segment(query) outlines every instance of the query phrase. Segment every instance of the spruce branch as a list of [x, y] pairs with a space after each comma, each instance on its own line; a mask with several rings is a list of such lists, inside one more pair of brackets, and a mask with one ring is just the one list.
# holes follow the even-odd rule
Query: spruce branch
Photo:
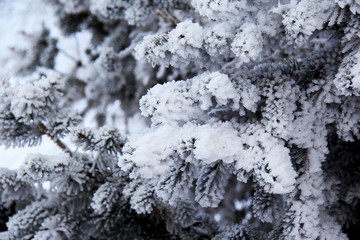
[[72, 151], [58, 138], [50, 133], [47, 127], [41, 122], [40, 123], [39, 121], [38, 126], [43, 134], [45, 134], [60, 148], [65, 152], [69, 154], [70, 157], [74, 156], [73, 155]]

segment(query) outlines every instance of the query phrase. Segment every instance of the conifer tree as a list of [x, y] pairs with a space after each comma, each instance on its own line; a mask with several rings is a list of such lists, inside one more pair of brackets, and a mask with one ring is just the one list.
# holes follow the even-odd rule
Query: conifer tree
[[[341, 0], [182, 0], [52, 0], [42, 3], [54, 6], [57, 27], [44, 25], [41, 32], [24, 34], [31, 47], [27, 50], [15, 45], [8, 61], [14, 61], [9, 76], [0, 76], [0, 144], [17, 148], [40, 145], [45, 135], [64, 152], [58, 155], [30, 154], [18, 170], [0, 169], [0, 239], [183, 239], [298, 240], [302, 239], [329, 240], [356, 239], [360, 193], [360, 65], [360, 2]], [[91, 37], [88, 42], [78, 41], [77, 55], [62, 48], [58, 43], [70, 37], [76, 37], [84, 33]], [[72, 68], [67, 72], [59, 72], [59, 56], [72, 60]], [[59, 29], [62, 33], [56, 37], [51, 33]]]

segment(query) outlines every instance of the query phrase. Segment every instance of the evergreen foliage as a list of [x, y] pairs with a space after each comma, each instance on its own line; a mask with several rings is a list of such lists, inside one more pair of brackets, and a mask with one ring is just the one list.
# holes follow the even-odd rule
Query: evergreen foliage
[[[22, 33], [30, 45], [28, 51], [14, 45], [9, 59], [11, 71], [8, 76], [0, 75], [0, 144], [10, 147], [38, 146], [45, 135], [64, 152], [56, 156], [40, 154], [29, 155], [17, 171], [0, 168], [0, 238], [14, 239], [187, 239], [298, 240], [302, 239], [329, 240], [356, 239], [360, 193], [360, 64], [360, 1], [334, 0], [221, 0], [53, 0], [42, 3], [53, 5], [58, 26], [44, 26], [39, 33]], [[75, 51], [63, 49], [59, 43], [70, 38], [79, 38]], [[60, 56], [72, 63], [69, 72], [59, 72]], [[87, 42], [80, 38], [85, 33], [91, 37]], [[54, 37], [52, 31], [61, 30], [60, 36]]]

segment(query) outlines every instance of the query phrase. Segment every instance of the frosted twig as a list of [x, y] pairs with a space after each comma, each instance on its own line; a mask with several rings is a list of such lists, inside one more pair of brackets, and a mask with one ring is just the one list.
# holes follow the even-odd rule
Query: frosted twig
[[71, 158], [73, 155], [71, 150], [59, 139], [53, 135], [49, 133], [48, 128], [41, 122], [39, 122], [38, 125], [42, 132], [43, 133], [50, 137], [51, 140], [55, 142], [57, 146], [61, 148], [64, 152], [68, 153]]

